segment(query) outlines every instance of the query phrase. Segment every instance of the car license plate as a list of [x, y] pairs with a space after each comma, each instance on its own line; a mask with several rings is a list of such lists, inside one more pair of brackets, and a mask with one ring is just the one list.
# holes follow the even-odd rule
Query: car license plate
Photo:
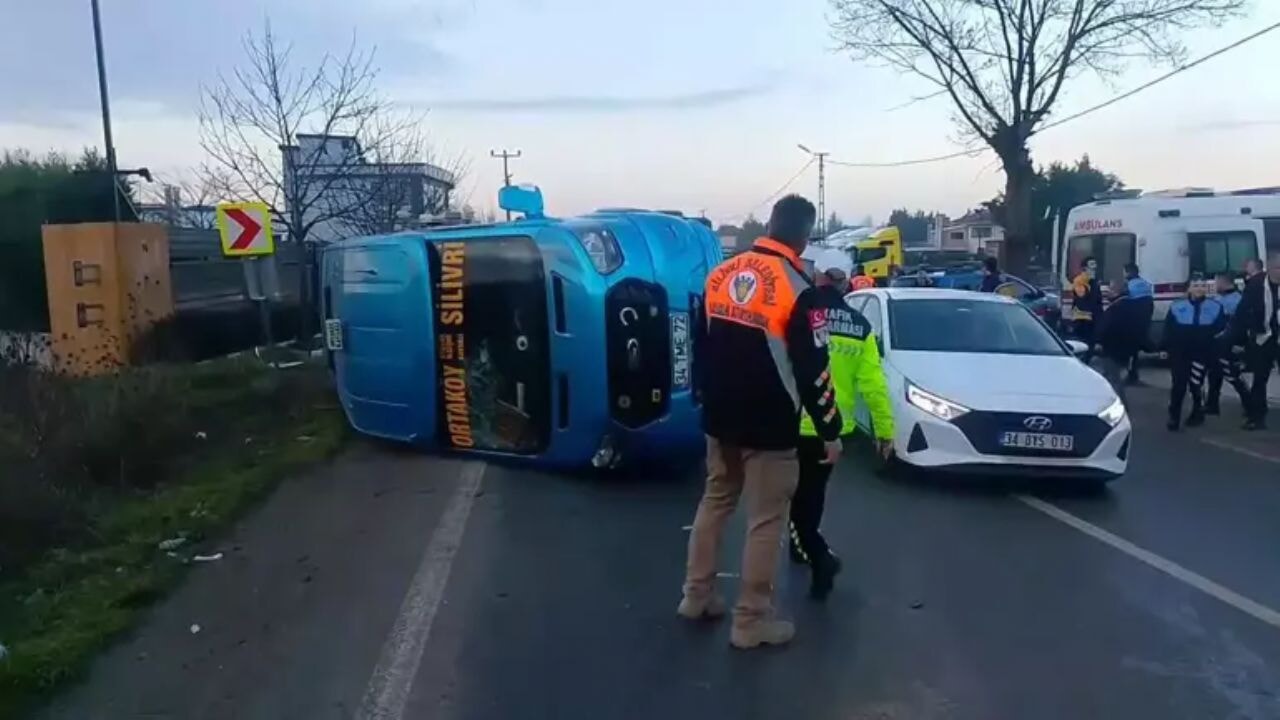
[[1072, 451], [1074, 446], [1074, 436], [1070, 435], [1023, 432], [1003, 432], [1000, 439], [1001, 446], [1009, 448], [1044, 450], [1066, 452]]
[[672, 383], [675, 388], [687, 388], [690, 384], [690, 355], [689, 314], [677, 312], [671, 315], [672, 371]]

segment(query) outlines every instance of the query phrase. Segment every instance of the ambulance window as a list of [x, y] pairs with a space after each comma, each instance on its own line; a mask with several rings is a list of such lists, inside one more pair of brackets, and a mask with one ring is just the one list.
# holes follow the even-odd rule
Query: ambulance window
[[1226, 232], [1188, 233], [1188, 241], [1189, 263], [1191, 272], [1199, 272], [1208, 277], [1221, 272], [1237, 273], [1241, 271], [1246, 260], [1258, 257], [1257, 240], [1256, 235], [1250, 231], [1233, 231]]
[[1263, 220], [1264, 224], [1265, 244], [1268, 256], [1274, 253], [1280, 253], [1280, 218], [1267, 218]]
[[1127, 233], [1115, 233], [1111, 234], [1077, 235], [1068, 239], [1066, 275], [1072, 279], [1080, 272], [1082, 264], [1087, 257], [1094, 257], [1098, 263], [1098, 279], [1105, 282], [1114, 279], [1122, 279], [1124, 264], [1135, 261], [1135, 235]]

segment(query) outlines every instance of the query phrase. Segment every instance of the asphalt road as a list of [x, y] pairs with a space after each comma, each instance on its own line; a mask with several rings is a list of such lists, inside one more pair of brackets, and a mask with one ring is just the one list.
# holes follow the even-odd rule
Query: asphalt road
[[[727, 646], [728, 624], [686, 624], [676, 618], [686, 533], [700, 489], [698, 470], [603, 482], [363, 447], [316, 476], [292, 481], [221, 544], [228, 559], [203, 567], [133, 635], [101, 658], [86, 681], [46, 710], [55, 718], [441, 718], [464, 720], [563, 718], [803, 718], [843, 720], [1059, 718], [1280, 718], [1280, 434], [1243, 446], [1222, 430], [1171, 437], [1160, 427], [1156, 391], [1144, 391], [1131, 473], [1101, 496], [1078, 496], [1031, 483], [1015, 487], [934, 482], [891, 483], [872, 476], [851, 455], [833, 478], [825, 529], [847, 564], [836, 591], [824, 606], [806, 599], [807, 576], [797, 567], [783, 569], [780, 604], [799, 624], [790, 648], [743, 653]], [[724, 572], [736, 573], [741, 522], [730, 528]]]

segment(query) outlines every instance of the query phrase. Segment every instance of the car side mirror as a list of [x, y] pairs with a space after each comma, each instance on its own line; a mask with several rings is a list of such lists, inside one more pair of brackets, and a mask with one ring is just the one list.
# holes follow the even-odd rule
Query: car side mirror
[[1066, 344], [1077, 358], [1083, 358], [1083, 356], [1089, 352], [1089, 346], [1085, 343], [1078, 340], [1071, 339], [1066, 341]]

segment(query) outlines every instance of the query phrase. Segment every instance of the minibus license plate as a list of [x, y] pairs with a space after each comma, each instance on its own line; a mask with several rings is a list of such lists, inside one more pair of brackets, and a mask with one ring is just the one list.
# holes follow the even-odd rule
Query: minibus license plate
[[690, 355], [689, 314], [676, 312], [671, 315], [672, 376], [672, 383], [675, 388], [687, 388], [690, 384]]

